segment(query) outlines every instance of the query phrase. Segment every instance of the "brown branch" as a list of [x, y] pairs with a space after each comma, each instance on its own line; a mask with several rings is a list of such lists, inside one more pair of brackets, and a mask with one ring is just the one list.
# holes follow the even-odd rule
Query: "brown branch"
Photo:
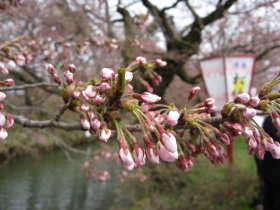
[[163, 11], [171, 9], [175, 7], [176, 7], [179, 2], [184, 1], [182, 0], [177, 0], [175, 3], [168, 7], [165, 7], [161, 10]]
[[[29, 120], [22, 116], [12, 115], [13, 119], [14, 117], [15, 122], [23, 126], [23, 127], [34, 128], [60, 128], [66, 130], [83, 130], [85, 131], [82, 127], [80, 123], [73, 123], [57, 122], [53, 120], [42, 121], [30, 120]], [[220, 117], [212, 117], [206, 119], [200, 120], [202, 121], [212, 125], [217, 125], [229, 119], [223, 119]], [[136, 124], [138, 125], [125, 125], [125, 126], [129, 131], [134, 132], [138, 132], [142, 130], [140, 125]], [[189, 129], [193, 126], [187, 125], [178, 125], [173, 129]], [[267, 115], [270, 113], [266, 112], [263, 112], [258, 110], [256, 115]]]
[[21, 90], [30, 88], [41, 87], [47, 86], [52, 87], [58, 87], [58, 85], [53, 83], [41, 82], [40, 83], [28, 84], [23, 85], [19, 86], [7, 87], [0, 87], [0, 91], [6, 91], [17, 90]]

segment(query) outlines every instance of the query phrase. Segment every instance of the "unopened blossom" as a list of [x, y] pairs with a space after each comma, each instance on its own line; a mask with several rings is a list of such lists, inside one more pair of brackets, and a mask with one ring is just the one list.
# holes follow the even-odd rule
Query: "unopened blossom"
[[98, 95], [95, 95], [97, 96], [93, 98], [93, 103], [98, 106], [104, 105], [103, 104], [105, 100], [105, 98]]
[[101, 123], [96, 116], [95, 118], [93, 118], [90, 122], [91, 126], [93, 129], [94, 130], [98, 131], [100, 129]]
[[167, 122], [172, 126], [174, 126], [178, 124], [178, 120], [180, 116], [179, 112], [176, 110], [172, 110], [170, 111], [169, 112], [167, 118]]
[[72, 95], [73, 95], [73, 98], [78, 99], [80, 95], [80, 92], [78, 91], [74, 91]]
[[133, 73], [128, 71], [126, 71], [125, 74], [125, 79], [127, 82], [131, 82], [133, 78]]
[[6, 63], [9, 68], [12, 69], [16, 68], [16, 63], [12, 60], [7, 60]]
[[53, 78], [54, 82], [58, 83], [60, 86], [62, 84], [60, 79], [56, 73], [54, 75], [53, 73]]
[[87, 95], [85, 90], [83, 90], [82, 89], [81, 94], [84, 99], [85, 100], [89, 100], [89, 97]]
[[167, 131], [166, 132], [162, 132], [160, 138], [160, 140], [162, 144], [165, 148], [167, 151], [172, 152], [172, 153], [177, 152], [177, 144], [175, 136], [171, 133]]
[[68, 69], [71, 73], [75, 73], [76, 69], [75, 65], [73, 64], [69, 64], [67, 68], [68, 68]]
[[48, 73], [52, 75], [55, 73], [55, 69], [53, 65], [49, 63], [47, 69]]
[[119, 157], [123, 164], [124, 165], [128, 166], [132, 164], [133, 164], [133, 168], [134, 166], [134, 161], [130, 152], [128, 149], [129, 148], [120, 148], [119, 151]]
[[147, 62], [145, 57], [139, 56], [135, 59], [137, 61], [139, 65], [144, 64]]
[[200, 87], [196, 86], [198, 87], [195, 87], [190, 90], [190, 94], [188, 98], [188, 101], [192, 100], [192, 98], [200, 92]]
[[[86, 98], [91, 98], [95, 97], [97, 93], [95, 87], [92, 85], [88, 85], [87, 88], [86, 87], [84, 94], [88, 97]], [[82, 94], [83, 96], [83, 93]]]
[[246, 104], [250, 101], [250, 97], [249, 94], [242, 92], [241, 94], [240, 92], [234, 100], [235, 103], [241, 103]]
[[114, 79], [115, 75], [115, 72], [110, 68], [103, 68], [101, 71], [101, 76], [103, 80], [109, 80]]
[[102, 141], [107, 142], [107, 141], [111, 136], [111, 130], [109, 129], [102, 129], [99, 135], [99, 139]]
[[80, 107], [80, 110], [85, 112], [89, 111], [89, 106], [88, 105], [83, 103]]
[[155, 103], [161, 100], [161, 97], [158, 96], [154, 94], [152, 94], [148, 92], [145, 92], [141, 94], [133, 94], [133, 97], [137, 99], [139, 99], [144, 102], [147, 103]]
[[277, 111], [271, 108], [271, 114], [272, 122], [275, 127], [279, 132], [280, 129], [280, 116]]
[[159, 156], [157, 152], [154, 148], [150, 147], [146, 149], [146, 155], [150, 162], [154, 164], [159, 164]]
[[248, 106], [244, 112], [243, 110], [243, 116], [248, 119], [252, 119], [256, 114], [256, 110], [252, 108], [248, 108]]
[[137, 167], [141, 165], [144, 165], [145, 163], [146, 154], [145, 153], [145, 149], [143, 148], [137, 148], [137, 149], [133, 151], [133, 155], [136, 166]]
[[6, 98], [6, 94], [2, 92], [0, 92], [0, 101], [2, 101]]
[[5, 128], [8, 129], [13, 126], [14, 122], [14, 120], [12, 116], [10, 115], [9, 114], [6, 120], [6, 123]]
[[254, 96], [256, 97], [251, 98], [250, 105], [254, 107], [257, 107], [259, 104], [260, 100], [258, 96]]
[[22, 54], [17, 54], [17, 58], [15, 60], [18, 66], [23, 66], [26, 59]]
[[3, 84], [4, 85], [10, 87], [14, 85], [14, 80], [12, 79], [6, 79]]
[[273, 150], [272, 149], [271, 154], [275, 159], [279, 159], [280, 157], [280, 144], [279, 143], [275, 141], [274, 144], [275, 144]]
[[4, 126], [6, 122], [6, 117], [1, 111], [0, 113], [0, 127]]
[[110, 92], [112, 88], [110, 84], [107, 82], [102, 82], [99, 87], [99, 90], [104, 93], [109, 93]]
[[3, 75], [7, 75], [9, 72], [9, 70], [5, 67], [4, 63], [0, 62], [0, 71]]
[[156, 59], [155, 62], [158, 66], [163, 67], [167, 65], [167, 62], [160, 59]]
[[81, 126], [84, 128], [82, 129], [89, 130], [90, 128], [90, 124], [88, 120], [81, 114], [80, 116], [80, 120]]
[[142, 83], [141, 81], [142, 88], [148, 92], [152, 93], [153, 91], [153, 89], [147, 81], [143, 81]]
[[178, 153], [177, 151], [173, 153], [166, 150], [164, 146], [161, 144], [157, 144], [157, 151], [160, 158], [165, 161], [169, 162], [173, 162], [177, 160], [178, 158]]
[[69, 72], [71, 71], [68, 71], [64, 72], [64, 75], [67, 81], [67, 82], [69, 85], [73, 83], [74, 79], [74, 77], [73, 73]]
[[6, 138], [7, 138], [8, 134], [6, 129], [2, 128], [0, 128], [0, 139], [3, 140]]
[[205, 101], [205, 106], [208, 107], [213, 107], [215, 102], [215, 99], [213, 98], [207, 98]]

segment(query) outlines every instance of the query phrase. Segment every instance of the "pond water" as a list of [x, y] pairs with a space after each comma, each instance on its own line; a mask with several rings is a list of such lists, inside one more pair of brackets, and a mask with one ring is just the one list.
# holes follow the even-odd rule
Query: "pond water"
[[[113, 202], [114, 191], [120, 183], [115, 172], [121, 167], [114, 164], [102, 164], [102, 170], [108, 170], [111, 174], [111, 178], [102, 184], [98, 183], [94, 178], [89, 180], [85, 178], [83, 169], [79, 166], [69, 161], [66, 157], [63, 151], [56, 151], [52, 153], [43, 155], [40, 159], [36, 159], [29, 157], [20, 158], [13, 160], [0, 171], [0, 210], [86, 210], [105, 210], [114, 204]], [[75, 154], [71, 156], [77, 161], [82, 163], [91, 157], [82, 155]], [[90, 151], [92, 147], [86, 146], [80, 146], [79, 149]]]

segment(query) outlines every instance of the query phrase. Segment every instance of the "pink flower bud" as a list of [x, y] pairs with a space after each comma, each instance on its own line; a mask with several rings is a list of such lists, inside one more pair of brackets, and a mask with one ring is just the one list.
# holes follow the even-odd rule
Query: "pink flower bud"
[[7, 120], [6, 118], [6, 123], [5, 128], [8, 129], [13, 126], [14, 122], [14, 120], [11, 115], [8, 115]]
[[176, 139], [173, 134], [167, 131], [162, 133], [161, 132], [160, 140], [162, 144], [165, 148], [168, 151], [173, 153], [177, 152], [177, 144]]
[[12, 60], [7, 60], [6, 63], [9, 68], [12, 69], [16, 68], [16, 63]]
[[104, 93], [109, 93], [110, 92], [112, 88], [109, 83], [105, 82], [102, 82], [99, 87], [99, 90]]
[[145, 149], [143, 148], [137, 148], [137, 149], [133, 151], [133, 155], [136, 167], [141, 166], [139, 165], [143, 165], [145, 164], [145, 160], [146, 156], [145, 153]]
[[54, 75], [53, 73], [53, 78], [54, 82], [55, 82], [60, 85], [62, 84], [60, 79], [56, 73]]
[[243, 116], [247, 119], [252, 119], [256, 114], [256, 110], [252, 108], [248, 108], [248, 106], [244, 112], [243, 110]]
[[69, 64], [67, 68], [68, 68], [68, 69], [71, 73], [75, 73], [76, 69], [75, 65], [73, 64]]
[[67, 82], [69, 85], [73, 83], [74, 79], [74, 77], [73, 73], [69, 72], [71, 71], [68, 71], [64, 72], [64, 75], [67, 81]]
[[48, 68], [47, 69], [48, 73], [52, 75], [55, 74], [55, 69], [53, 65], [52, 64], [48, 64]]
[[102, 129], [99, 135], [99, 139], [102, 141], [107, 142], [107, 141], [111, 136], [111, 130], [107, 129]]
[[14, 85], [14, 80], [12, 79], [7, 79], [4, 81], [4, 85], [10, 87]]
[[250, 101], [250, 97], [249, 94], [242, 92], [241, 94], [240, 92], [234, 100], [235, 103], [241, 103], [246, 104]]
[[133, 97], [137, 99], [139, 99], [144, 102], [147, 103], [155, 103], [161, 100], [161, 97], [158, 96], [154, 94], [152, 94], [148, 92], [145, 92], [141, 94], [133, 94]]
[[80, 95], [80, 92], [78, 91], [74, 91], [73, 94], [73, 98], [78, 99]]
[[81, 92], [82, 96], [84, 99], [85, 100], [89, 100], [89, 97], [87, 95], [85, 90], [82, 90]]
[[[124, 165], [128, 166], [132, 164], [133, 162], [134, 164], [134, 161], [129, 150], [127, 149], [129, 148], [120, 148], [119, 151], [119, 157], [123, 164]], [[134, 168], [134, 165], [133, 166]]]
[[4, 126], [6, 122], [6, 117], [1, 111], [0, 113], [0, 127]]
[[80, 122], [83, 129], [88, 130], [90, 129], [90, 125], [89, 121], [85, 118], [83, 114], [80, 114]]
[[145, 64], [147, 62], [145, 57], [139, 56], [134, 60], [140, 65]]
[[275, 159], [279, 159], [280, 157], [280, 146], [278, 142], [273, 143], [275, 144], [273, 150], [272, 149], [271, 154]]
[[91, 125], [93, 130], [94, 130], [98, 131], [100, 128], [101, 124], [97, 117], [93, 118], [90, 122]]
[[205, 101], [205, 106], [208, 107], [213, 107], [215, 102], [215, 99], [213, 98], [207, 98]]
[[0, 139], [3, 140], [6, 138], [7, 138], [8, 134], [6, 129], [2, 128], [0, 130]]
[[2, 92], [0, 92], [0, 101], [2, 101], [6, 98], [6, 94]]
[[180, 116], [179, 112], [176, 110], [172, 110], [170, 111], [169, 111], [167, 119], [167, 122], [172, 126], [174, 126], [178, 124], [178, 120]]
[[115, 75], [114, 71], [112, 69], [108, 68], [103, 68], [101, 71], [101, 76], [103, 80], [110, 80], [114, 79]]
[[256, 96], [252, 98], [250, 102], [250, 105], [254, 107], [257, 107], [259, 104], [260, 100], [258, 96]]
[[97, 106], [102, 106], [105, 100], [106, 99], [98, 95], [94, 98], [93, 99], [93, 103]]
[[133, 73], [131, 72], [126, 71], [125, 74], [125, 79], [127, 82], [131, 82], [133, 78]]
[[146, 154], [151, 163], [155, 164], [159, 164], [159, 156], [157, 152], [156, 152], [154, 148], [151, 147], [146, 149]]
[[89, 111], [89, 106], [88, 105], [83, 103], [80, 107], [81, 111], [82, 111], [86, 112]]
[[169, 162], [173, 162], [177, 160], [178, 158], [178, 153], [177, 151], [173, 153], [172, 152], [168, 152], [162, 144], [157, 144], [157, 151], [160, 158], [165, 161]]
[[[95, 97], [97, 93], [95, 87], [92, 85], [88, 85], [87, 88], [86, 88], [84, 93], [87, 97], [86, 98], [91, 98]], [[87, 100], [89, 99], [85, 99]], [[83, 96], [83, 93], [82, 94]]]

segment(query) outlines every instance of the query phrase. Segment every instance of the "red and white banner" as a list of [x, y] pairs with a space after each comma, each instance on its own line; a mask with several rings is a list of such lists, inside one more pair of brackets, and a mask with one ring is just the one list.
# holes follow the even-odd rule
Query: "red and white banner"
[[255, 68], [255, 55], [225, 55], [223, 56], [215, 57], [211, 58], [203, 59], [199, 62], [203, 78], [208, 94], [208, 96], [213, 98], [216, 100], [217, 112], [221, 111], [224, 104], [233, 100], [237, 94], [241, 92], [245, 92], [249, 93], [250, 87], [251, 89], [252, 78]]

